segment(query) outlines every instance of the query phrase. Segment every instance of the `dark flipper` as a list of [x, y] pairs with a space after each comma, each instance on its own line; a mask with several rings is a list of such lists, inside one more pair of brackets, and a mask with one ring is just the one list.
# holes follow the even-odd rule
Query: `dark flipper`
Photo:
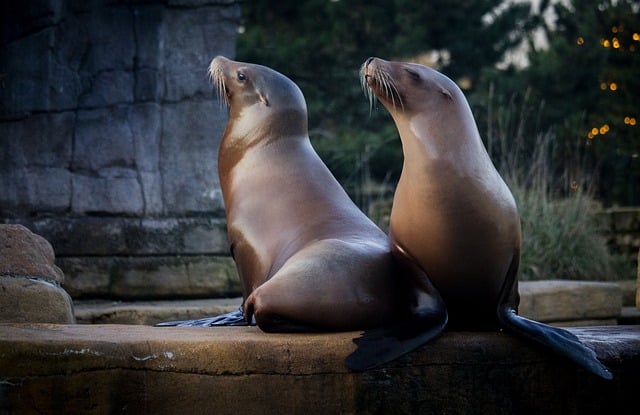
[[448, 323], [448, 316], [445, 304], [441, 297], [424, 272], [410, 259], [408, 254], [398, 246], [394, 246], [394, 256], [397, 262], [399, 275], [406, 283], [406, 302], [414, 301], [416, 303], [412, 314], [385, 327], [365, 331], [362, 336], [354, 339], [357, 349], [345, 359], [345, 365], [350, 369], [356, 371], [364, 371], [384, 364], [402, 356], [425, 344], [440, 334]]
[[613, 379], [612, 373], [598, 360], [595, 352], [586, 346], [574, 335], [568, 331], [563, 329], [550, 326], [518, 316], [512, 308], [505, 306], [499, 313], [499, 319], [506, 329], [518, 336], [522, 337], [547, 347], [574, 362], [589, 371], [605, 379]]
[[366, 331], [362, 336], [353, 340], [358, 348], [346, 358], [345, 365], [350, 369], [356, 371], [362, 371], [370, 369], [391, 361], [427, 343], [441, 333], [448, 322], [446, 310], [443, 306], [440, 310], [424, 311], [418, 311], [406, 319], [402, 320], [391, 326]]
[[513, 300], [517, 297], [516, 280], [519, 258], [519, 252], [516, 253], [507, 274], [501, 295], [501, 301], [497, 313], [500, 324], [507, 330], [515, 335], [529, 340], [544, 346], [558, 354], [565, 357], [589, 371], [605, 379], [613, 379], [613, 374], [598, 360], [594, 351], [586, 346], [574, 335], [568, 331], [560, 328], [550, 326], [518, 316], [515, 310], [517, 300]]
[[249, 326], [245, 318], [242, 308], [241, 306], [238, 310], [228, 313], [212, 317], [193, 320], [177, 321], [172, 321], [156, 323], [154, 326], [159, 327], [182, 326], [202, 327], [219, 326]]

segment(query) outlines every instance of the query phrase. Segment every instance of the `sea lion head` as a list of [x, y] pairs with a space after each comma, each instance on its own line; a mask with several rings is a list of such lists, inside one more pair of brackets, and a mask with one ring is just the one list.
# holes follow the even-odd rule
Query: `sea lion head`
[[413, 114], [433, 111], [434, 108], [440, 108], [443, 100], [452, 100], [459, 92], [459, 88], [447, 77], [431, 68], [419, 64], [403, 62], [389, 61], [372, 57], [366, 60], [362, 66], [360, 72], [362, 85], [370, 100], [370, 105], [373, 104], [374, 96], [381, 102], [394, 118], [403, 114]]
[[307, 133], [307, 110], [304, 96], [296, 84], [284, 75], [270, 68], [260, 65], [234, 61], [218, 55], [210, 62], [209, 73], [217, 89], [221, 102], [226, 102], [229, 108], [229, 121], [226, 132], [232, 132], [237, 136], [244, 136], [258, 129], [262, 132], [269, 131], [274, 134], [284, 135], [302, 133]]

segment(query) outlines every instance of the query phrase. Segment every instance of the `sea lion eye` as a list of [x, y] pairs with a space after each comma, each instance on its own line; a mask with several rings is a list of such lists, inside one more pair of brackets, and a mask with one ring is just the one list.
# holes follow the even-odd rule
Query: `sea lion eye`
[[420, 75], [416, 72], [412, 70], [409, 69], [405, 69], [408, 74], [409, 74], [411, 78], [415, 80], [419, 80], [420, 79]]
[[239, 82], [244, 82], [246, 79], [246, 75], [244, 73], [240, 72], [237, 73], [237, 78]]

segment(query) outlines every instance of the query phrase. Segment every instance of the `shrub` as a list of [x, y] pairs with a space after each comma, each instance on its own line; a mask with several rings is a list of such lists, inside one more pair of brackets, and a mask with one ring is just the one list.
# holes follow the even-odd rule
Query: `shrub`
[[511, 188], [519, 208], [522, 225], [522, 250], [519, 279], [525, 280], [555, 279], [602, 280], [626, 279], [631, 269], [625, 270], [626, 259], [610, 253], [607, 247], [603, 229], [596, 219], [595, 214], [601, 207], [585, 192], [578, 190], [566, 197], [551, 198], [544, 188], [526, 188], [513, 184]]

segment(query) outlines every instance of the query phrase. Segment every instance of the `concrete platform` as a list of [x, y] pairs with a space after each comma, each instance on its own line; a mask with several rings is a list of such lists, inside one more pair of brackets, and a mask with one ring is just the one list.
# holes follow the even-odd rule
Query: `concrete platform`
[[90, 325], [0, 324], [0, 413], [36, 413], [235, 414], [374, 414], [431, 414], [511, 414], [542, 413], [546, 414], [637, 413], [640, 384], [640, 326], [591, 327], [570, 329], [593, 348], [614, 373], [614, 381], [602, 380], [547, 352], [503, 333], [449, 332], [415, 352], [383, 368], [362, 373], [352, 373], [344, 367], [343, 360], [355, 347], [350, 340], [359, 333], [315, 334], [267, 334], [254, 327], [204, 328], [157, 328], [145, 326]]
[[[587, 326], [614, 325], [618, 323], [622, 307], [621, 290], [618, 284], [614, 283], [556, 280], [521, 282], [519, 286], [521, 299], [520, 308], [520, 315], [539, 321], [558, 326]], [[104, 300], [73, 301], [77, 323], [92, 324], [142, 324], [151, 325], [161, 321], [194, 319], [216, 315], [236, 310], [243, 300], [238, 298], [160, 301], [120, 301], [116, 302]]]
[[92, 300], [74, 301], [74, 311], [77, 323], [84, 324], [126, 324], [149, 325], [164, 321], [197, 319], [202, 317], [219, 315], [237, 310], [242, 302], [242, 297], [235, 298], [153, 301], [134, 301], [130, 302], [122, 301]]

